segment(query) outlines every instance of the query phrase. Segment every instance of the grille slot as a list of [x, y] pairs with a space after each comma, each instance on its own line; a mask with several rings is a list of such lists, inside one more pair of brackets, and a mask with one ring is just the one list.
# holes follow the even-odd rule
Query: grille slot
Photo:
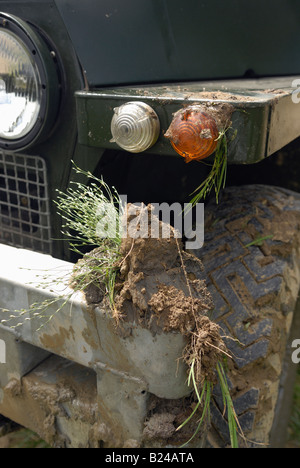
[[50, 218], [50, 205], [47, 180], [47, 174], [45, 161], [41, 157], [13, 154], [0, 153], [0, 243], [48, 254], [52, 253], [51, 231]]

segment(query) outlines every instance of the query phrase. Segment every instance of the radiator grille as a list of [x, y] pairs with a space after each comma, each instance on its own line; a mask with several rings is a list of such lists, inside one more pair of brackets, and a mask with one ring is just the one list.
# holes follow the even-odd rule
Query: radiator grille
[[45, 161], [41, 157], [13, 154], [0, 153], [0, 242], [6, 244], [48, 254], [52, 253], [51, 245], [50, 206], [47, 179], [47, 174]]

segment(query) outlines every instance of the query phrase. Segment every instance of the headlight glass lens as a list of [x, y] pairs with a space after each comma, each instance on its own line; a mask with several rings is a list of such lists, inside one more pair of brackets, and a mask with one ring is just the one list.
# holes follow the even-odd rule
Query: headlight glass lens
[[0, 137], [9, 140], [15, 140], [23, 137], [30, 132], [38, 120], [41, 104], [41, 90], [39, 72], [32, 55], [23, 42], [13, 32], [0, 30]]

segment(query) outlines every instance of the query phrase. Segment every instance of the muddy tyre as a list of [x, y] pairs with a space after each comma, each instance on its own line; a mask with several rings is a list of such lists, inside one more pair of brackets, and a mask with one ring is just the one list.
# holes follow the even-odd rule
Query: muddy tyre
[[[292, 361], [292, 341], [300, 336], [300, 301], [297, 302], [300, 284], [300, 195], [283, 189], [255, 185], [226, 189], [219, 205], [211, 201], [206, 208], [205, 246], [194, 253], [204, 262], [206, 282], [214, 300], [213, 320], [220, 324], [233, 358], [227, 361], [229, 382], [234, 406], [249, 447], [260, 447], [265, 446], [284, 447], [293, 388], [293, 378], [297, 367]], [[212, 408], [212, 424], [206, 446], [223, 447], [229, 446], [228, 426], [223, 416], [222, 398], [216, 386]]]

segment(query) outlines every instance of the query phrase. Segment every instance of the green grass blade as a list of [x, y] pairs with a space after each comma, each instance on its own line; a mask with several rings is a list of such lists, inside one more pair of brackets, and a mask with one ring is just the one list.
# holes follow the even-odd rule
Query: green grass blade
[[224, 188], [226, 184], [227, 170], [227, 163], [228, 147], [227, 143], [226, 130], [220, 132], [218, 139], [218, 145], [216, 151], [213, 165], [211, 170], [209, 174], [205, 180], [193, 191], [191, 195], [194, 195], [190, 202], [192, 206], [195, 206], [201, 199], [205, 199], [214, 187], [215, 191], [216, 199], [217, 204], [219, 201], [219, 196], [222, 188]]
[[210, 413], [211, 393], [211, 385], [210, 383], [206, 381], [204, 385], [206, 392], [205, 396], [203, 412], [197, 427], [191, 438], [179, 448], [182, 448], [189, 444], [196, 436], [199, 432], [206, 417], [209, 423], [210, 417]]
[[205, 381], [205, 383], [202, 390], [200, 398], [198, 400], [197, 404], [194, 409], [190, 416], [175, 430], [178, 431], [184, 427], [192, 418], [197, 411], [202, 401], [204, 395], [206, 391], [207, 384]]
[[223, 398], [226, 402], [228, 421], [228, 425], [231, 443], [231, 448], [239, 448], [238, 439], [237, 434], [238, 436], [238, 419], [234, 408], [229, 389], [224, 369], [220, 361], [217, 366], [217, 370], [221, 389]]
[[269, 235], [264, 237], [259, 237], [253, 241], [244, 246], [247, 248], [251, 246], [262, 246], [265, 240], [273, 239], [274, 235]]

